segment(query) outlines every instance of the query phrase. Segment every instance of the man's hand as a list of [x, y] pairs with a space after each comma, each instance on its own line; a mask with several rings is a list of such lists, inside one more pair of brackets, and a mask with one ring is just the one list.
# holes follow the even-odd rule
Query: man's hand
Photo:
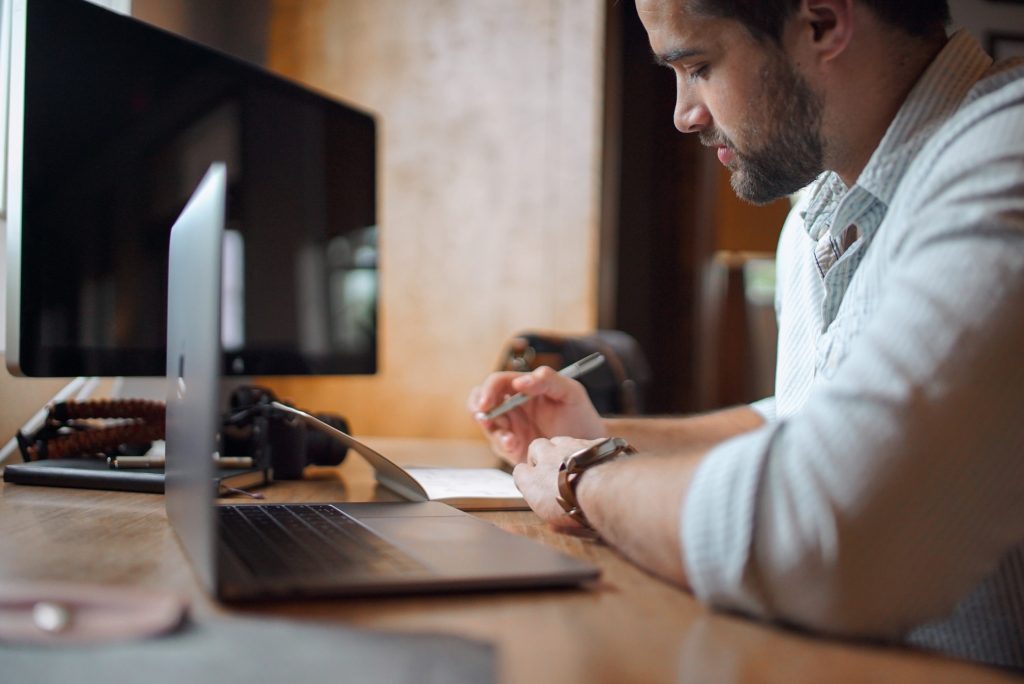
[[[575, 494], [588, 521], [605, 541], [636, 563], [667, 580], [684, 587], [688, 587], [680, 533], [684, 498], [703, 453], [698, 451], [671, 456], [619, 458], [595, 465], [581, 474]], [[558, 502], [558, 472], [561, 465], [571, 454], [596, 444], [602, 440], [556, 437], [552, 439], [538, 439], [531, 443], [526, 462], [516, 466], [513, 476], [526, 501], [539, 517], [561, 532], [578, 532], [583, 528], [567, 515]]]
[[532, 509], [544, 520], [557, 529], [567, 531], [580, 528], [579, 523], [569, 517], [558, 502], [558, 492], [557, 481], [559, 468], [568, 457], [577, 452], [601, 441], [601, 440], [587, 440], [565, 437], [556, 437], [550, 440], [541, 438], [533, 441], [529, 446], [527, 461], [516, 466], [513, 473], [515, 483]]
[[[529, 373], [496, 372], [487, 377], [481, 385], [473, 389], [468, 400], [468, 407], [484, 431], [494, 452], [511, 463], [516, 464], [525, 462], [530, 444], [536, 439], [567, 435], [587, 439], [606, 437], [605, 424], [590, 401], [585, 389], [578, 381], [564, 377], [550, 367], [541, 367]], [[488, 421], [484, 414], [518, 391], [531, 397], [530, 401], [501, 416]]]

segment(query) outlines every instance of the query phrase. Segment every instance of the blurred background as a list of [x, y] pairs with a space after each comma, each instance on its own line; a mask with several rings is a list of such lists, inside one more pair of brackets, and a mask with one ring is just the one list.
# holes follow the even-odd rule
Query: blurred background
[[[753, 400], [772, 393], [774, 354], [774, 248], [789, 202], [754, 208], [734, 199], [725, 170], [692, 136], [682, 136], [672, 127], [673, 74], [655, 65], [632, 2], [607, 0], [110, 0], [103, 2], [160, 27], [219, 49], [379, 114], [380, 373], [371, 377], [276, 378], [268, 384], [303, 408], [346, 414], [357, 434], [475, 437], [478, 433], [464, 406], [469, 389], [496, 365], [507, 338], [525, 329], [581, 333], [600, 327], [625, 330], [639, 340], [653, 371], [646, 405], [651, 413], [691, 412]], [[1024, 2], [952, 0], [955, 23], [974, 32], [986, 47], [1004, 56], [1024, 54]]]

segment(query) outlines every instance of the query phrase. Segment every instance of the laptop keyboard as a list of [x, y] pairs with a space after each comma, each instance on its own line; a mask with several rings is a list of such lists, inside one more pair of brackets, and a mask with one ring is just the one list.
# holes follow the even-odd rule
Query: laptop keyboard
[[360, 575], [403, 574], [418, 573], [427, 570], [424, 565], [371, 531], [346, 513], [329, 504], [270, 504], [262, 505], [217, 506], [221, 538], [257, 577], [271, 578], [288, 576], [327, 577]]

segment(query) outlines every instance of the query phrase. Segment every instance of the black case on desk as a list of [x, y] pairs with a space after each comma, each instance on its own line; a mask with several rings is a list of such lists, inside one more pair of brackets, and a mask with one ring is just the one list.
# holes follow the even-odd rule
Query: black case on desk
[[[26, 485], [36, 485], [153, 493], [162, 494], [164, 490], [164, 469], [112, 469], [104, 461], [79, 459], [52, 459], [4, 466], [3, 482]], [[266, 472], [255, 469], [225, 469], [218, 472], [217, 483], [238, 488], [259, 486], [267, 483]]]

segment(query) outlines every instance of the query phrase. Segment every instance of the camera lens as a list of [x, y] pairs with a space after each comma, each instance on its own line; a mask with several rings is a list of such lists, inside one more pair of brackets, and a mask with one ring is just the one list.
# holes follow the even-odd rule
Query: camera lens
[[[311, 464], [332, 466], [340, 464], [346, 456], [348, 446], [324, 432], [308, 429], [306, 450], [307, 462]], [[317, 414], [315, 417], [333, 427], [344, 432], [349, 433], [349, 427], [344, 419], [339, 416], [327, 414]]]

